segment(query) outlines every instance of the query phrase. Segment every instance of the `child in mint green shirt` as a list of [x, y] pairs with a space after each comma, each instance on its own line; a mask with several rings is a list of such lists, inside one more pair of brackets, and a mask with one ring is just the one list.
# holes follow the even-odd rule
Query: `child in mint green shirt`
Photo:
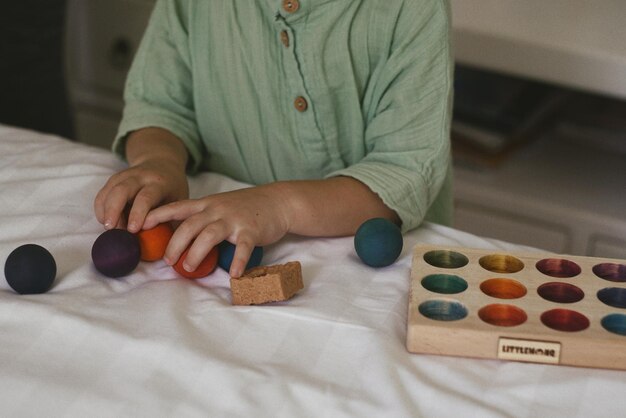
[[[158, 2], [129, 74], [125, 92], [126, 108], [113, 149], [128, 160], [130, 168], [112, 176], [95, 199], [96, 217], [108, 228], [121, 226], [124, 206], [132, 204], [126, 227], [133, 232], [172, 220], [182, 221], [167, 249], [165, 260], [172, 265], [193, 241], [184, 267], [192, 272], [213, 246], [225, 239], [237, 245], [230, 275], [240, 276], [254, 246], [271, 244], [289, 233], [316, 236], [352, 235], [363, 221], [373, 217], [385, 217], [399, 224], [405, 232], [426, 220], [449, 224], [451, 217], [449, 124], [452, 90], [452, 62], [449, 42], [450, 10], [445, 0], [164, 0]], [[189, 201], [186, 174], [200, 170], [214, 171], [257, 186]]]

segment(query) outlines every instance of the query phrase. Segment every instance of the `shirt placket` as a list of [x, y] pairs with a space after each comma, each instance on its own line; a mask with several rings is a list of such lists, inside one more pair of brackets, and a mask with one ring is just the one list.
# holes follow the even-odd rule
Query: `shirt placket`
[[305, 75], [305, 68], [306, 62], [302, 62], [306, 52], [297, 50], [302, 47], [298, 37], [303, 29], [306, 14], [309, 5], [304, 0], [281, 0], [279, 10], [275, 20], [277, 41], [282, 45], [283, 60], [282, 61], [287, 93], [283, 100], [287, 100], [286, 110], [296, 113], [291, 119], [295, 124], [295, 129], [301, 144], [305, 149], [309, 158], [314, 157], [317, 153], [322, 159], [327, 159], [327, 150], [318, 124], [316, 120], [315, 104], [309, 92]]

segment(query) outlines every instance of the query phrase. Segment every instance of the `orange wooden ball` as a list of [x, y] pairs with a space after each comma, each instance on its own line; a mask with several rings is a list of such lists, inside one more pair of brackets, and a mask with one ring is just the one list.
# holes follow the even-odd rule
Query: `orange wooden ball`
[[137, 235], [140, 245], [141, 254], [140, 258], [144, 261], [155, 261], [163, 258], [165, 251], [174, 231], [170, 224], [166, 223], [162, 223], [151, 229], [138, 231]]
[[195, 271], [189, 272], [183, 268], [183, 263], [187, 255], [189, 248], [185, 250], [179, 259], [174, 265], [173, 267], [175, 271], [184, 277], [192, 279], [198, 279], [203, 278], [207, 276], [213, 272], [216, 268], [218, 259], [218, 248], [219, 247], [215, 246], [198, 266]]

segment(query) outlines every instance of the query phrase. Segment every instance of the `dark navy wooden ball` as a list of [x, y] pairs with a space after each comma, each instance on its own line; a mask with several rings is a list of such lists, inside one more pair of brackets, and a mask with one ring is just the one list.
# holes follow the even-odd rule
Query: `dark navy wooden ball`
[[389, 220], [382, 218], [373, 218], [363, 223], [358, 229], [354, 238], [354, 244], [356, 252], [360, 259], [366, 264], [373, 267], [382, 267], [390, 265], [396, 261], [402, 251], [403, 245], [403, 238], [399, 227]]
[[140, 260], [140, 244], [137, 236], [125, 230], [119, 229], [113, 229], [104, 232], [96, 239], [93, 245], [91, 254], [95, 268], [102, 274], [111, 278], [118, 278], [130, 274], [137, 266]]
[[[229, 271], [232, 263], [236, 246], [228, 241], [224, 240], [218, 245], [219, 251], [218, 265], [224, 270]], [[249, 260], [246, 266], [246, 270], [260, 265], [262, 261], [263, 255], [263, 248], [259, 246], [255, 246], [252, 252]]]
[[38, 294], [47, 292], [52, 286], [56, 277], [57, 269], [55, 260], [51, 253], [45, 248], [35, 244], [25, 244], [12, 251], [5, 262], [4, 273], [8, 283], [18, 294]]

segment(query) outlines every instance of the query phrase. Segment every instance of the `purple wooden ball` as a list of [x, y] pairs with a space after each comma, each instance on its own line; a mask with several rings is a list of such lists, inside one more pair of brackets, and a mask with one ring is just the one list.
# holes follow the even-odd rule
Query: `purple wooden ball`
[[94, 242], [91, 255], [95, 268], [102, 274], [111, 278], [118, 278], [130, 274], [138, 265], [140, 258], [140, 245], [137, 236], [125, 230], [119, 229], [114, 229], [103, 232]]

